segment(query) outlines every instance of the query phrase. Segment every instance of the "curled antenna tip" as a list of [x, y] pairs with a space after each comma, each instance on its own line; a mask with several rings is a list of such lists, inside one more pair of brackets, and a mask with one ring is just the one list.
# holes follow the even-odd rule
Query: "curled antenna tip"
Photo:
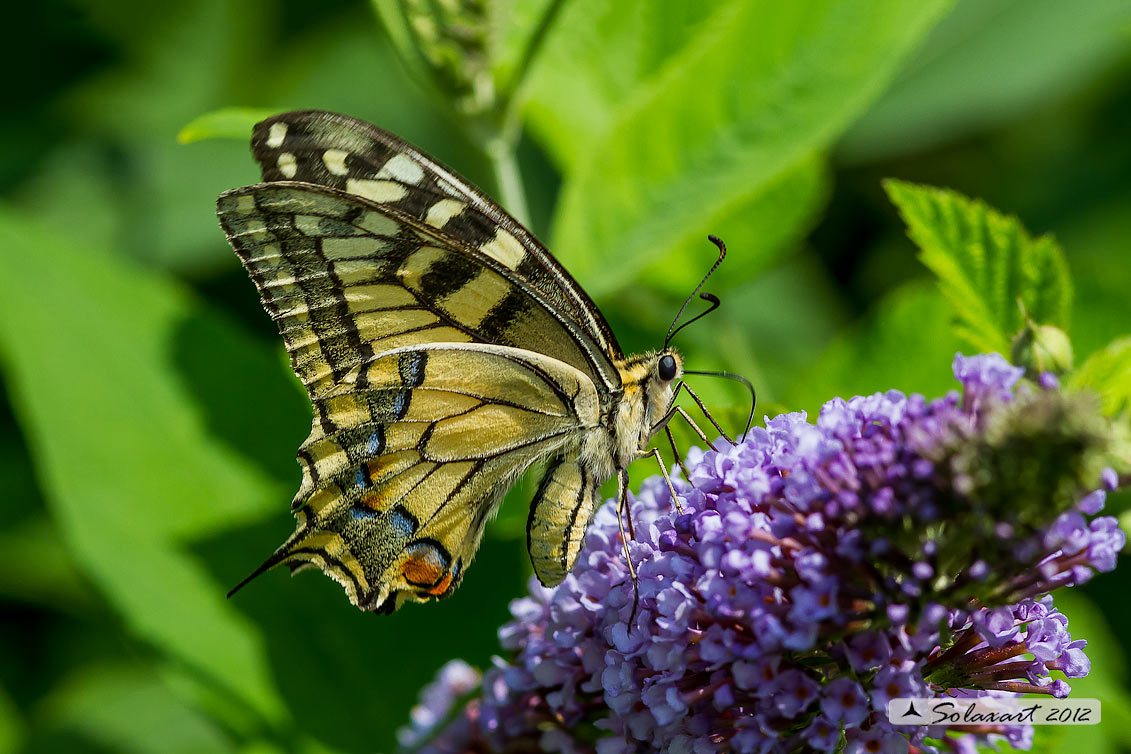
[[[712, 294], [700, 292], [706, 282], [723, 261], [726, 251], [725, 244], [717, 237], [713, 235], [708, 235], [708, 239], [718, 247], [720, 253], [717, 259], [697, 286], [684, 302], [671, 324], [664, 342], [664, 348], [666, 348], [676, 333], [692, 322], [712, 311], [719, 306], [719, 299]], [[710, 308], [706, 311], [677, 327], [677, 324], [690, 303], [697, 295], [710, 303]]]

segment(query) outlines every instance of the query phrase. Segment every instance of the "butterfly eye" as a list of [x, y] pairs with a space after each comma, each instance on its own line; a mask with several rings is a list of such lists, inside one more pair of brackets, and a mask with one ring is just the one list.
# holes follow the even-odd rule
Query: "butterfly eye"
[[669, 355], [663, 355], [659, 361], [658, 368], [659, 377], [666, 382], [673, 380], [676, 376], [677, 369], [676, 362], [673, 356]]

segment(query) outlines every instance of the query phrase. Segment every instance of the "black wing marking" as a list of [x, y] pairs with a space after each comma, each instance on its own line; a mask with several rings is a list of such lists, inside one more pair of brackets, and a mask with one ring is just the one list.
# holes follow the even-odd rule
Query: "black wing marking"
[[539, 292], [493, 258], [453, 247], [429, 227], [389, 207], [379, 207], [358, 196], [316, 184], [279, 182], [246, 187], [225, 193], [218, 200], [218, 215], [228, 237], [259, 289], [265, 308], [278, 323], [296, 372], [314, 399], [332, 389], [346, 374], [382, 351], [408, 345], [439, 342], [484, 342], [538, 351], [584, 371], [607, 391], [620, 384], [616, 369], [581, 327], [544, 300]]
[[531, 233], [466, 179], [396, 136], [363, 121], [332, 112], [309, 110], [284, 113], [256, 124], [251, 144], [265, 181], [295, 180], [319, 184], [361, 195], [437, 229], [457, 245], [467, 245], [503, 262], [550, 301], [568, 314], [613, 361], [624, 354], [600, 311], [576, 281]]

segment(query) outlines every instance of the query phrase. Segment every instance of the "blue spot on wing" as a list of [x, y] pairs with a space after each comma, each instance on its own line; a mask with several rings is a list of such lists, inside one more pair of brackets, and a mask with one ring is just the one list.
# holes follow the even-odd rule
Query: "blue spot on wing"
[[398, 362], [398, 367], [402, 383], [409, 388], [415, 388], [422, 384], [428, 355], [424, 352], [417, 351], [403, 353]]
[[388, 522], [391, 529], [397, 534], [407, 539], [414, 534], [419, 524], [417, 519], [403, 507], [399, 505], [388, 511]]
[[363, 506], [355, 505], [350, 507], [350, 513], [355, 520], [371, 520], [377, 517], [379, 513]]
[[372, 456], [380, 455], [383, 451], [385, 446], [385, 433], [383, 425], [378, 425], [368, 439], [367, 446], [367, 453]]
[[393, 414], [398, 420], [404, 417], [407, 412], [411, 393], [407, 391], [400, 391], [394, 399], [394, 403]]

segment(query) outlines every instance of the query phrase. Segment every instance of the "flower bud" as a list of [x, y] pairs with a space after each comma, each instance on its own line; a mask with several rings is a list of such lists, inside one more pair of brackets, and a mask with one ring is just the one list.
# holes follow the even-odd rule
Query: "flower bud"
[[1070, 341], [1065, 331], [1050, 325], [1038, 325], [1030, 319], [1012, 341], [1010, 360], [1013, 364], [1024, 367], [1028, 375], [1034, 378], [1043, 373], [1049, 372], [1061, 376], [1072, 368], [1073, 354]]

